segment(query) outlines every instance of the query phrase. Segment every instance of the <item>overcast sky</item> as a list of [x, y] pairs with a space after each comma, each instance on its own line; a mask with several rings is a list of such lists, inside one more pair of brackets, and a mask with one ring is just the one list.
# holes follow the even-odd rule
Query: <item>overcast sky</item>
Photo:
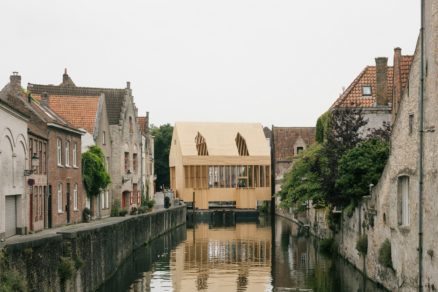
[[17, 71], [22, 75], [23, 83], [60, 84], [65, 66], [77, 86], [124, 88], [130, 80], [139, 114], [150, 112], [152, 122], [156, 125], [178, 121], [213, 121], [260, 122], [265, 125], [290, 126], [314, 126], [318, 116], [328, 109], [344, 87], [348, 86], [366, 65], [373, 65], [376, 56], [388, 56], [392, 65], [393, 48], [400, 46], [405, 54], [413, 54], [419, 30], [420, 1], [408, 0], [225, 0], [177, 0], [173, 1], [159, 0], [117, 1], [77, 0], [73, 1], [45, 0], [34, 1], [0, 0], [0, 33], [0, 87], [6, 84], [12, 71]]

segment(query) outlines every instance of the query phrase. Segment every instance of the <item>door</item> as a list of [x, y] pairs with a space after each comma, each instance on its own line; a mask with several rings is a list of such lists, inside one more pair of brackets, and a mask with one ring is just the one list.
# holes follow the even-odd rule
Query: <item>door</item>
[[6, 238], [12, 236], [16, 234], [17, 220], [17, 219], [16, 196], [6, 196], [5, 208], [6, 206], [5, 213], [6, 217], [5, 224], [6, 222], [5, 234]]
[[67, 198], [66, 207], [67, 223], [68, 225], [70, 222], [70, 183], [67, 183], [67, 192], [66, 194]]

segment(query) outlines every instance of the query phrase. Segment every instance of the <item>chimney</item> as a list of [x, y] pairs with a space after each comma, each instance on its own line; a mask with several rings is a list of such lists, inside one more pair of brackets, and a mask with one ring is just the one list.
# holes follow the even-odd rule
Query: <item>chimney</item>
[[149, 112], [146, 112], [145, 121], [145, 125], [146, 129], [149, 129]]
[[63, 76], [63, 84], [64, 84], [68, 83], [69, 79], [69, 77], [67, 73], [67, 68], [65, 68]]
[[375, 59], [376, 63], [376, 85], [377, 89], [376, 96], [376, 102], [377, 106], [387, 106], [388, 104], [387, 91], [387, 68], [388, 70], [387, 63], [388, 59], [385, 57], [380, 57]]
[[18, 88], [21, 89], [21, 76], [17, 73], [19, 72], [13, 72], [13, 73], [10, 77], [10, 83], [14, 88]]
[[48, 106], [49, 102], [49, 94], [48, 96], [47, 92], [45, 92], [41, 94], [41, 100], [40, 104], [43, 106], [48, 107], [49, 105]]
[[130, 83], [131, 85], [130, 81], [127, 81], [126, 84], [126, 89], [130, 89]]

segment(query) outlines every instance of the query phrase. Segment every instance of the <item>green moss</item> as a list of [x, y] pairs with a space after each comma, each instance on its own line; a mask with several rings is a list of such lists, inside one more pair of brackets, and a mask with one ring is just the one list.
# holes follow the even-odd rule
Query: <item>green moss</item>
[[69, 257], [60, 257], [60, 262], [58, 268], [58, 272], [61, 282], [64, 282], [72, 278], [73, 275], [75, 271], [75, 264], [71, 258]]
[[378, 258], [378, 260], [379, 264], [385, 267], [390, 268], [392, 269], [393, 267], [392, 263], [391, 250], [391, 244], [389, 240], [387, 238], [381, 245], [379, 249]]
[[28, 291], [27, 286], [27, 284], [25, 280], [18, 272], [19, 271], [13, 270], [8, 269], [6, 270], [2, 270], [0, 273], [0, 291], [3, 292], [15, 292]]
[[359, 237], [356, 243], [356, 249], [362, 256], [366, 256], [368, 249], [368, 238], [366, 234], [364, 234]]
[[83, 267], [84, 263], [84, 261], [78, 256], [74, 257], [74, 259], [75, 269], [78, 270]]

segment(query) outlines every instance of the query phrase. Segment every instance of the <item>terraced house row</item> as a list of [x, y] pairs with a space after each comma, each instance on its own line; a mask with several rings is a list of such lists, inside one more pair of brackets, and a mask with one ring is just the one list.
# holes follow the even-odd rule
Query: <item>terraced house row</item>
[[[154, 193], [153, 139], [149, 127], [149, 113], [139, 117], [129, 83], [120, 89], [81, 87], [76, 86], [65, 70], [61, 84], [55, 85], [28, 84], [27, 89], [22, 89], [21, 76], [15, 72], [10, 77], [10, 81], [0, 92], [0, 164], [0, 240], [18, 234], [25, 234], [39, 231], [43, 229], [80, 222], [84, 208], [91, 207], [94, 218], [109, 217], [112, 203], [119, 199], [122, 207], [128, 209], [141, 204], [142, 196], [146, 197]], [[111, 177], [111, 184], [98, 196], [91, 199], [86, 195], [82, 180], [82, 165], [81, 156], [91, 145], [97, 145], [104, 151], [106, 167]]]

